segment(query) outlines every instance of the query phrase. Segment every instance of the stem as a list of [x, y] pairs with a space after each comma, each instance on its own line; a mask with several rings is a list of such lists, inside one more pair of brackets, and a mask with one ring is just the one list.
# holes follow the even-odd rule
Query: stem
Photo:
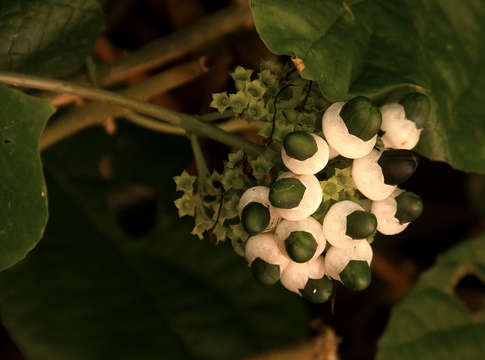
[[198, 179], [198, 188], [197, 192], [202, 194], [205, 182], [209, 175], [209, 171], [202, 151], [197, 136], [191, 133], [189, 136], [191, 143], [195, 161], [197, 169]]
[[96, 65], [92, 56], [90, 54], [86, 59], [86, 68], [88, 77], [91, 83], [94, 87], [99, 88], [99, 83], [97, 74]]
[[125, 107], [145, 115], [152, 116], [159, 119], [164, 120], [172, 124], [182, 126], [185, 130], [201, 135], [206, 136], [229, 146], [242, 149], [249, 154], [256, 155], [262, 152], [263, 147], [236, 135], [224, 131], [207, 123], [205, 123], [190, 115], [181, 113], [153, 104], [128, 97], [107, 91], [74, 84], [67, 82], [20, 74], [5, 72], [0, 72], [0, 81], [16, 86], [27, 87], [57, 92], [63, 92], [72, 93], [88, 99], [107, 102]]
[[222, 113], [218, 112], [214, 112], [202, 115], [197, 116], [198, 119], [205, 122], [211, 122], [223, 119], [231, 118], [235, 116], [234, 112], [231, 110], [227, 110]]
[[[130, 111], [124, 114], [123, 118], [138, 125], [154, 131], [176, 135], [185, 135], [187, 134], [185, 130], [177, 126], [171, 125]], [[228, 132], [237, 132], [247, 130], [261, 130], [262, 124], [258, 122], [250, 122], [237, 118], [236, 118], [229, 121], [216, 125], [221, 129]]]

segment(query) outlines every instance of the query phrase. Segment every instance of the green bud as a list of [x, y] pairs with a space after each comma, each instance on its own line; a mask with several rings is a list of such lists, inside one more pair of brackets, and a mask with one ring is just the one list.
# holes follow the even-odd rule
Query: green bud
[[371, 281], [371, 271], [369, 266], [366, 261], [355, 260], [351, 260], [340, 274], [340, 277], [344, 285], [352, 290], [356, 291], [360, 291], [366, 289], [369, 285]]
[[293, 231], [288, 237], [285, 241], [286, 250], [291, 259], [299, 263], [303, 263], [311, 259], [315, 253], [317, 247], [317, 243], [312, 234], [308, 232], [304, 231]]
[[261, 283], [265, 285], [274, 285], [280, 278], [280, 270], [279, 265], [270, 264], [260, 258], [256, 258], [251, 265], [252, 272], [255, 278]]
[[276, 181], [272, 186], [270, 190], [269, 197], [270, 202], [274, 207], [288, 209], [294, 208], [298, 206], [302, 199], [306, 188], [298, 179], [294, 178], [284, 178]]
[[418, 164], [418, 158], [414, 153], [408, 150], [387, 150], [383, 152], [378, 161], [379, 166], [381, 167], [385, 183], [391, 185], [398, 185], [404, 182], [412, 176], [416, 169]]
[[286, 135], [283, 141], [283, 145], [288, 156], [301, 161], [305, 160], [311, 157], [316, 153], [318, 149], [317, 144], [313, 136], [308, 133], [301, 131], [295, 131]]
[[395, 216], [401, 224], [410, 222], [416, 220], [421, 214], [423, 210], [423, 203], [421, 198], [416, 194], [412, 192], [404, 192], [395, 198], [397, 205], [397, 210]]
[[340, 112], [341, 117], [345, 123], [349, 133], [365, 141], [372, 139], [380, 129], [382, 121], [380, 110], [367, 98], [362, 96], [358, 96], [348, 101], [342, 108]]
[[315, 303], [323, 303], [329, 300], [332, 295], [333, 291], [333, 284], [332, 280], [325, 276], [320, 279], [309, 279], [306, 284], [304, 289], [300, 290], [304, 298], [309, 301]]
[[270, 214], [268, 208], [260, 203], [252, 202], [247, 205], [244, 208], [241, 215], [241, 222], [244, 228], [248, 233], [250, 235], [255, 235], [260, 233], [265, 230], [269, 223], [270, 219]]
[[408, 95], [399, 102], [405, 109], [406, 118], [415, 122], [418, 128], [423, 128], [425, 123], [429, 117], [430, 109], [430, 101], [427, 95], [415, 92]]
[[377, 220], [374, 214], [364, 211], [357, 210], [353, 212], [347, 216], [347, 222], [346, 235], [350, 236], [353, 239], [362, 239], [366, 238], [371, 235], [376, 231], [377, 225]]

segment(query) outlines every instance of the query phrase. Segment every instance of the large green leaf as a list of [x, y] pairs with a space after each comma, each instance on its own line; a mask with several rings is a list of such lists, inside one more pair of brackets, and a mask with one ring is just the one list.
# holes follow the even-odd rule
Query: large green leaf
[[[24, 262], [0, 275], [0, 314], [6, 328], [23, 353], [31, 360], [58, 359], [68, 360], [127, 359], [230, 359], [296, 341], [306, 333], [306, 318], [301, 300], [279, 288], [267, 288], [259, 285], [253, 280], [246, 263], [228, 247], [217, 247], [190, 235], [191, 221], [179, 220], [172, 202], [176, 195], [172, 176], [180, 173], [183, 165], [191, 156], [188, 142], [129, 127], [122, 127], [117, 136], [111, 137], [98, 130], [89, 130], [49, 150], [44, 159], [48, 171], [51, 217], [44, 239]], [[157, 195], [157, 223], [149, 234], [141, 237], [128, 236], [121, 228], [115, 209], [132, 200], [131, 188], [148, 188]], [[131, 223], [149, 216], [140, 210], [132, 213]]]
[[42, 236], [47, 220], [47, 196], [39, 153], [39, 137], [48, 119], [52, 114], [54, 110], [47, 102], [27, 95], [0, 83], [0, 220], [0, 270], [7, 268], [24, 258], [26, 254], [35, 246]]
[[90, 52], [96, 38], [102, 30], [103, 18], [102, 7], [98, 0], [0, 0], [0, 69], [57, 77], [67, 77], [82, 67], [86, 57]]
[[303, 60], [305, 67], [301, 76], [317, 81], [324, 95], [334, 101], [347, 99], [355, 95], [366, 95], [382, 102], [393, 92], [419, 91], [428, 94], [432, 101], [432, 112], [417, 149], [420, 153], [434, 160], [446, 161], [458, 169], [485, 173], [485, 118], [481, 97], [485, 90], [485, 49], [482, 41], [485, 36], [485, 3], [481, 0], [347, 0], [298, 1], [288, 0], [250, 0], [257, 30], [269, 49], [278, 54], [293, 55]]
[[485, 311], [479, 316], [474, 316], [453, 294], [454, 286], [460, 277], [471, 271], [484, 282], [485, 280], [485, 235], [459, 244], [440, 256], [432, 269], [423, 274], [413, 290], [394, 308], [387, 328], [379, 343], [378, 360], [441, 359], [482, 359], [485, 352]]

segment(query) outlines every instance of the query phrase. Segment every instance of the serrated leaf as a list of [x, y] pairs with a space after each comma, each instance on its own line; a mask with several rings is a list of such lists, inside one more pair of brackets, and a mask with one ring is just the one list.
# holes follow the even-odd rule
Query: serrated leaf
[[243, 178], [244, 175], [242, 169], [238, 168], [234, 168], [236, 169], [226, 169], [223, 174], [222, 176], [221, 183], [226, 191], [231, 190], [236, 190], [243, 189], [245, 186]]
[[483, 318], [474, 318], [464, 305], [453, 293], [453, 288], [459, 278], [471, 270], [476, 276], [485, 282], [485, 237], [481, 236], [461, 243], [439, 256], [435, 265], [428, 271], [423, 274], [413, 289], [393, 308], [388, 325], [379, 343], [378, 349], [377, 360], [388, 360], [429, 359], [437, 357], [444, 360], [461, 358], [465, 359], [481, 359], [485, 350], [485, 324]]
[[324, 96], [333, 101], [346, 100], [357, 95], [368, 96], [381, 103], [388, 99], [414, 91], [425, 93], [431, 99], [431, 114], [425, 125], [417, 149], [419, 153], [433, 160], [446, 161], [455, 168], [467, 171], [485, 173], [485, 152], [483, 146], [485, 139], [484, 110], [482, 96], [485, 91], [485, 51], [482, 45], [485, 34], [485, 2], [477, 0], [412, 0], [336, 1], [251, 0], [250, 4], [258, 32], [269, 49], [278, 54], [294, 55], [303, 60], [305, 67], [301, 74], [304, 78], [316, 80]]
[[84, 65], [86, 56], [91, 52], [95, 40], [102, 31], [104, 18], [101, 4], [96, 0], [21, 0], [17, 1], [0, 1], [0, 69], [54, 77], [66, 77], [76, 72]]
[[227, 162], [225, 162], [225, 167], [231, 169], [235, 168], [243, 159], [244, 157], [244, 151], [240, 150], [238, 150], [238, 151], [230, 153], [229, 153]]
[[191, 194], [193, 193], [193, 186], [195, 182], [196, 178], [197, 177], [189, 175], [189, 174], [184, 170], [181, 175], [173, 177], [176, 184], [176, 190]]
[[48, 218], [47, 203], [47, 195], [39, 152], [39, 138], [49, 117], [53, 114], [54, 110], [47, 101], [34, 98], [0, 83], [0, 165], [0, 270], [6, 269], [24, 258], [28, 252], [34, 248], [42, 236]]
[[[305, 333], [307, 321], [302, 301], [279, 288], [263, 288], [254, 281], [245, 261], [234, 254], [230, 246], [215, 246], [189, 235], [193, 220], [178, 219], [174, 206], [175, 186], [171, 177], [177, 174], [193, 156], [185, 140], [165, 136], [120, 123], [116, 135], [108, 137], [102, 129], [89, 129], [50, 149], [43, 155], [47, 171], [51, 176], [48, 182], [52, 216], [43, 241], [24, 261], [12, 270], [0, 273], [0, 317], [10, 336], [26, 358], [36, 360], [59, 359], [79, 360], [134, 359], [153, 360], [163, 358], [175, 360], [239, 358], [298, 341]], [[144, 236], [135, 238], [126, 234], [111, 200], [113, 192], [118, 192], [120, 185], [136, 183], [151, 187], [156, 195], [156, 225]], [[110, 155], [114, 169], [112, 181], [106, 181], [97, 170], [101, 157]]]

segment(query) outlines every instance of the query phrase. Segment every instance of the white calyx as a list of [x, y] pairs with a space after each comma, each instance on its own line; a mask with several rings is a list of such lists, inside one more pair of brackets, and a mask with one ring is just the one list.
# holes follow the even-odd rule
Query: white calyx
[[268, 208], [270, 215], [270, 220], [264, 232], [270, 231], [277, 225], [280, 219], [275, 210], [271, 205], [269, 199], [269, 194], [270, 188], [263, 186], [256, 186], [246, 190], [241, 197], [239, 202], [238, 209], [240, 218], [245, 206], [252, 202], [256, 202], [261, 204]]
[[372, 200], [382, 200], [390, 196], [396, 187], [396, 185], [391, 185], [385, 184], [383, 173], [378, 161], [382, 153], [376, 150], [372, 150], [367, 156], [354, 160], [352, 167], [352, 178], [355, 185], [360, 192], [368, 198]]
[[311, 216], [299, 221], [292, 221], [284, 220], [280, 222], [276, 228], [275, 232], [275, 236], [276, 242], [281, 251], [282, 252], [287, 255], [285, 242], [292, 232], [297, 231], [304, 231], [310, 233], [314, 238], [317, 243], [317, 248], [314, 255], [311, 259], [314, 259], [321, 255], [325, 248], [326, 240], [322, 228], [321, 224], [315, 219]]
[[302, 198], [298, 206], [290, 209], [278, 208], [274, 207], [275, 211], [281, 218], [292, 221], [299, 221], [313, 214], [317, 210], [321, 203], [323, 198], [323, 195], [320, 183], [314, 175], [297, 175], [290, 172], [285, 172], [279, 176], [277, 180], [285, 178], [297, 178], [306, 188]]
[[330, 160], [340, 155], [337, 150], [336, 150], [332, 147], [329, 145], [328, 144], [329, 148], [329, 160]]
[[280, 280], [283, 286], [289, 290], [296, 293], [301, 296], [300, 289], [304, 289], [308, 279], [321, 279], [325, 274], [325, 263], [323, 257], [320, 256], [304, 263], [297, 263], [290, 260], [290, 261], [286, 268], [282, 274]]
[[339, 114], [345, 102], [338, 102], [331, 105], [325, 112], [322, 118], [322, 130], [329, 145], [333, 148], [341, 155], [347, 158], [356, 159], [360, 158], [370, 153], [376, 143], [377, 135], [375, 135], [372, 139], [365, 141], [354, 135], [350, 134], [344, 121]]
[[370, 267], [373, 255], [372, 249], [367, 241], [356, 243], [352, 248], [344, 248], [332, 247], [327, 250], [325, 257], [325, 273], [332, 278], [341, 282], [340, 274], [351, 260], [355, 260], [366, 261]]
[[281, 155], [283, 162], [287, 168], [291, 171], [296, 174], [304, 175], [308, 175], [315, 174], [322, 170], [327, 164], [329, 159], [329, 149], [328, 145], [324, 139], [314, 134], [310, 134], [314, 139], [316, 143], [317, 147], [317, 152], [309, 158], [302, 161], [291, 157], [287, 155], [285, 148], [282, 145], [281, 151]]
[[255, 258], [260, 258], [266, 262], [273, 265], [279, 265], [280, 271], [280, 276], [286, 268], [289, 263], [290, 259], [286, 255], [282, 253], [277, 245], [273, 234], [269, 233], [264, 233], [253, 236], [249, 238], [246, 244], [245, 251], [245, 255], [250, 267]]
[[385, 105], [380, 108], [382, 116], [381, 130], [385, 132], [382, 137], [383, 145], [387, 148], [411, 150], [415, 147], [419, 140], [422, 129], [418, 129], [415, 123], [405, 117], [405, 109], [401, 104], [395, 103], [391, 103]]
[[400, 189], [396, 189], [389, 197], [383, 200], [377, 201], [372, 202], [371, 212], [376, 216], [377, 222], [377, 231], [383, 234], [388, 235], [393, 235], [401, 232], [410, 224], [408, 223], [401, 224], [395, 216], [397, 209], [397, 201], [394, 199], [404, 191]]
[[356, 211], [364, 211], [364, 209], [358, 204], [348, 200], [344, 200], [336, 203], [332, 205], [325, 216], [322, 227], [324, 235], [332, 246], [343, 248], [352, 248], [356, 243], [368, 241], [365, 239], [352, 239], [350, 236], [346, 235], [347, 227], [347, 216]]

